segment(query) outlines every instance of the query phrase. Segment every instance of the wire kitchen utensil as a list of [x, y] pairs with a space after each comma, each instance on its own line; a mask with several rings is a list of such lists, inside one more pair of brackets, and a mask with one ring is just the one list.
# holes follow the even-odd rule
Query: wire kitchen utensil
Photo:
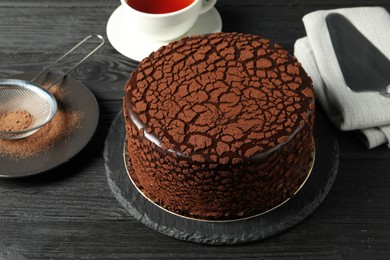
[[[56, 99], [49, 91], [49, 89], [98, 50], [105, 42], [104, 38], [100, 35], [89, 35], [73, 47], [67, 52], [34, 77], [31, 81], [27, 81], [18, 79], [0, 79], [0, 121], [2, 116], [18, 111], [23, 111], [28, 113], [32, 116], [33, 120], [30, 126], [26, 129], [15, 131], [4, 131], [4, 129], [0, 129], [0, 139], [20, 139], [31, 135], [37, 131], [43, 126], [47, 124], [55, 115], [58, 109]], [[97, 37], [100, 41], [99, 45], [86, 55], [82, 59], [69, 69], [57, 78], [52, 81], [45, 87], [41, 86], [34, 81], [47, 72], [54, 66], [92, 37]]]

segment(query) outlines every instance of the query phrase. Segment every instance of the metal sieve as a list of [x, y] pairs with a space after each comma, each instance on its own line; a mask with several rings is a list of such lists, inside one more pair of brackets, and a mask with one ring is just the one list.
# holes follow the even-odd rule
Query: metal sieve
[[[0, 139], [18, 139], [30, 136], [51, 120], [57, 112], [57, 102], [54, 96], [49, 91], [50, 88], [94, 53], [105, 43], [104, 38], [100, 35], [89, 35], [73, 47], [66, 53], [29, 81], [17, 79], [4, 79], [0, 80], [0, 121], [3, 116], [16, 111], [22, 111], [31, 115], [33, 119], [32, 123], [25, 129], [18, 131], [4, 131], [4, 129], [0, 129]], [[92, 37], [97, 37], [100, 41], [99, 45], [86, 55], [78, 62], [59, 77], [52, 81], [45, 87], [41, 86], [33, 82], [42, 75], [47, 72], [55, 65]]]

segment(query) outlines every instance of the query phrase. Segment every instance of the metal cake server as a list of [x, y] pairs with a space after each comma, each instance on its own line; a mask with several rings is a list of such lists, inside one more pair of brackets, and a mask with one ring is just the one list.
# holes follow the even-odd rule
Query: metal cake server
[[339, 64], [345, 80], [348, 86], [352, 91], [359, 92], [377, 92], [382, 95], [390, 97], [390, 60], [378, 49], [343, 15], [336, 13], [332, 13], [326, 16], [326, 21], [333, 47]]

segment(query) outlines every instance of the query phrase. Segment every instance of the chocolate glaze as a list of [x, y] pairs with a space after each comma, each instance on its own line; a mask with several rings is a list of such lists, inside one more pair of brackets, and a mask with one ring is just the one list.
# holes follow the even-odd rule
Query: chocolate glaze
[[247, 216], [267, 210], [289, 198], [304, 180], [312, 160], [312, 132], [314, 116], [314, 94], [310, 79], [297, 61], [278, 45], [258, 36], [238, 33], [217, 33], [212, 35], [187, 37], [163, 47], [143, 60], [126, 84], [124, 102], [128, 152], [134, 172], [145, 194], [164, 207], [177, 213], [200, 218], [226, 219]]

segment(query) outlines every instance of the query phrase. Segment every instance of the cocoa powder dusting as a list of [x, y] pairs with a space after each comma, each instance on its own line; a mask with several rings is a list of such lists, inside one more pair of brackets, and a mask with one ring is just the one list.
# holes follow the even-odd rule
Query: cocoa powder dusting
[[279, 45], [258, 36], [239, 33], [217, 33], [204, 37], [200, 36], [186, 37], [169, 45], [165, 46], [145, 59], [133, 74], [126, 88], [131, 110], [138, 118], [148, 133], [153, 134], [160, 140], [163, 148], [177, 151], [186, 156], [194, 156], [193, 160], [200, 161], [199, 155], [205, 156], [204, 160], [219, 163], [243, 160], [261, 152], [265, 152], [285, 143], [308, 118], [307, 114], [312, 112], [314, 108], [310, 106], [314, 101], [314, 94], [310, 81], [298, 61]]
[[47, 124], [41, 128], [35, 133], [28, 137], [22, 139], [12, 140], [0, 140], [0, 157], [8, 157], [16, 160], [35, 156], [53, 147], [56, 143], [69, 137], [72, 132], [78, 127], [80, 126], [80, 122], [83, 116], [83, 113], [70, 107], [66, 94], [63, 89], [57, 86], [53, 86], [50, 91], [56, 98], [58, 105], [58, 111], [52, 120]]
[[24, 110], [17, 110], [15, 111], [11, 111], [0, 115], [0, 131], [8, 132], [15, 131], [20, 131], [28, 129], [30, 127], [34, 120], [32, 115], [28, 112]]

